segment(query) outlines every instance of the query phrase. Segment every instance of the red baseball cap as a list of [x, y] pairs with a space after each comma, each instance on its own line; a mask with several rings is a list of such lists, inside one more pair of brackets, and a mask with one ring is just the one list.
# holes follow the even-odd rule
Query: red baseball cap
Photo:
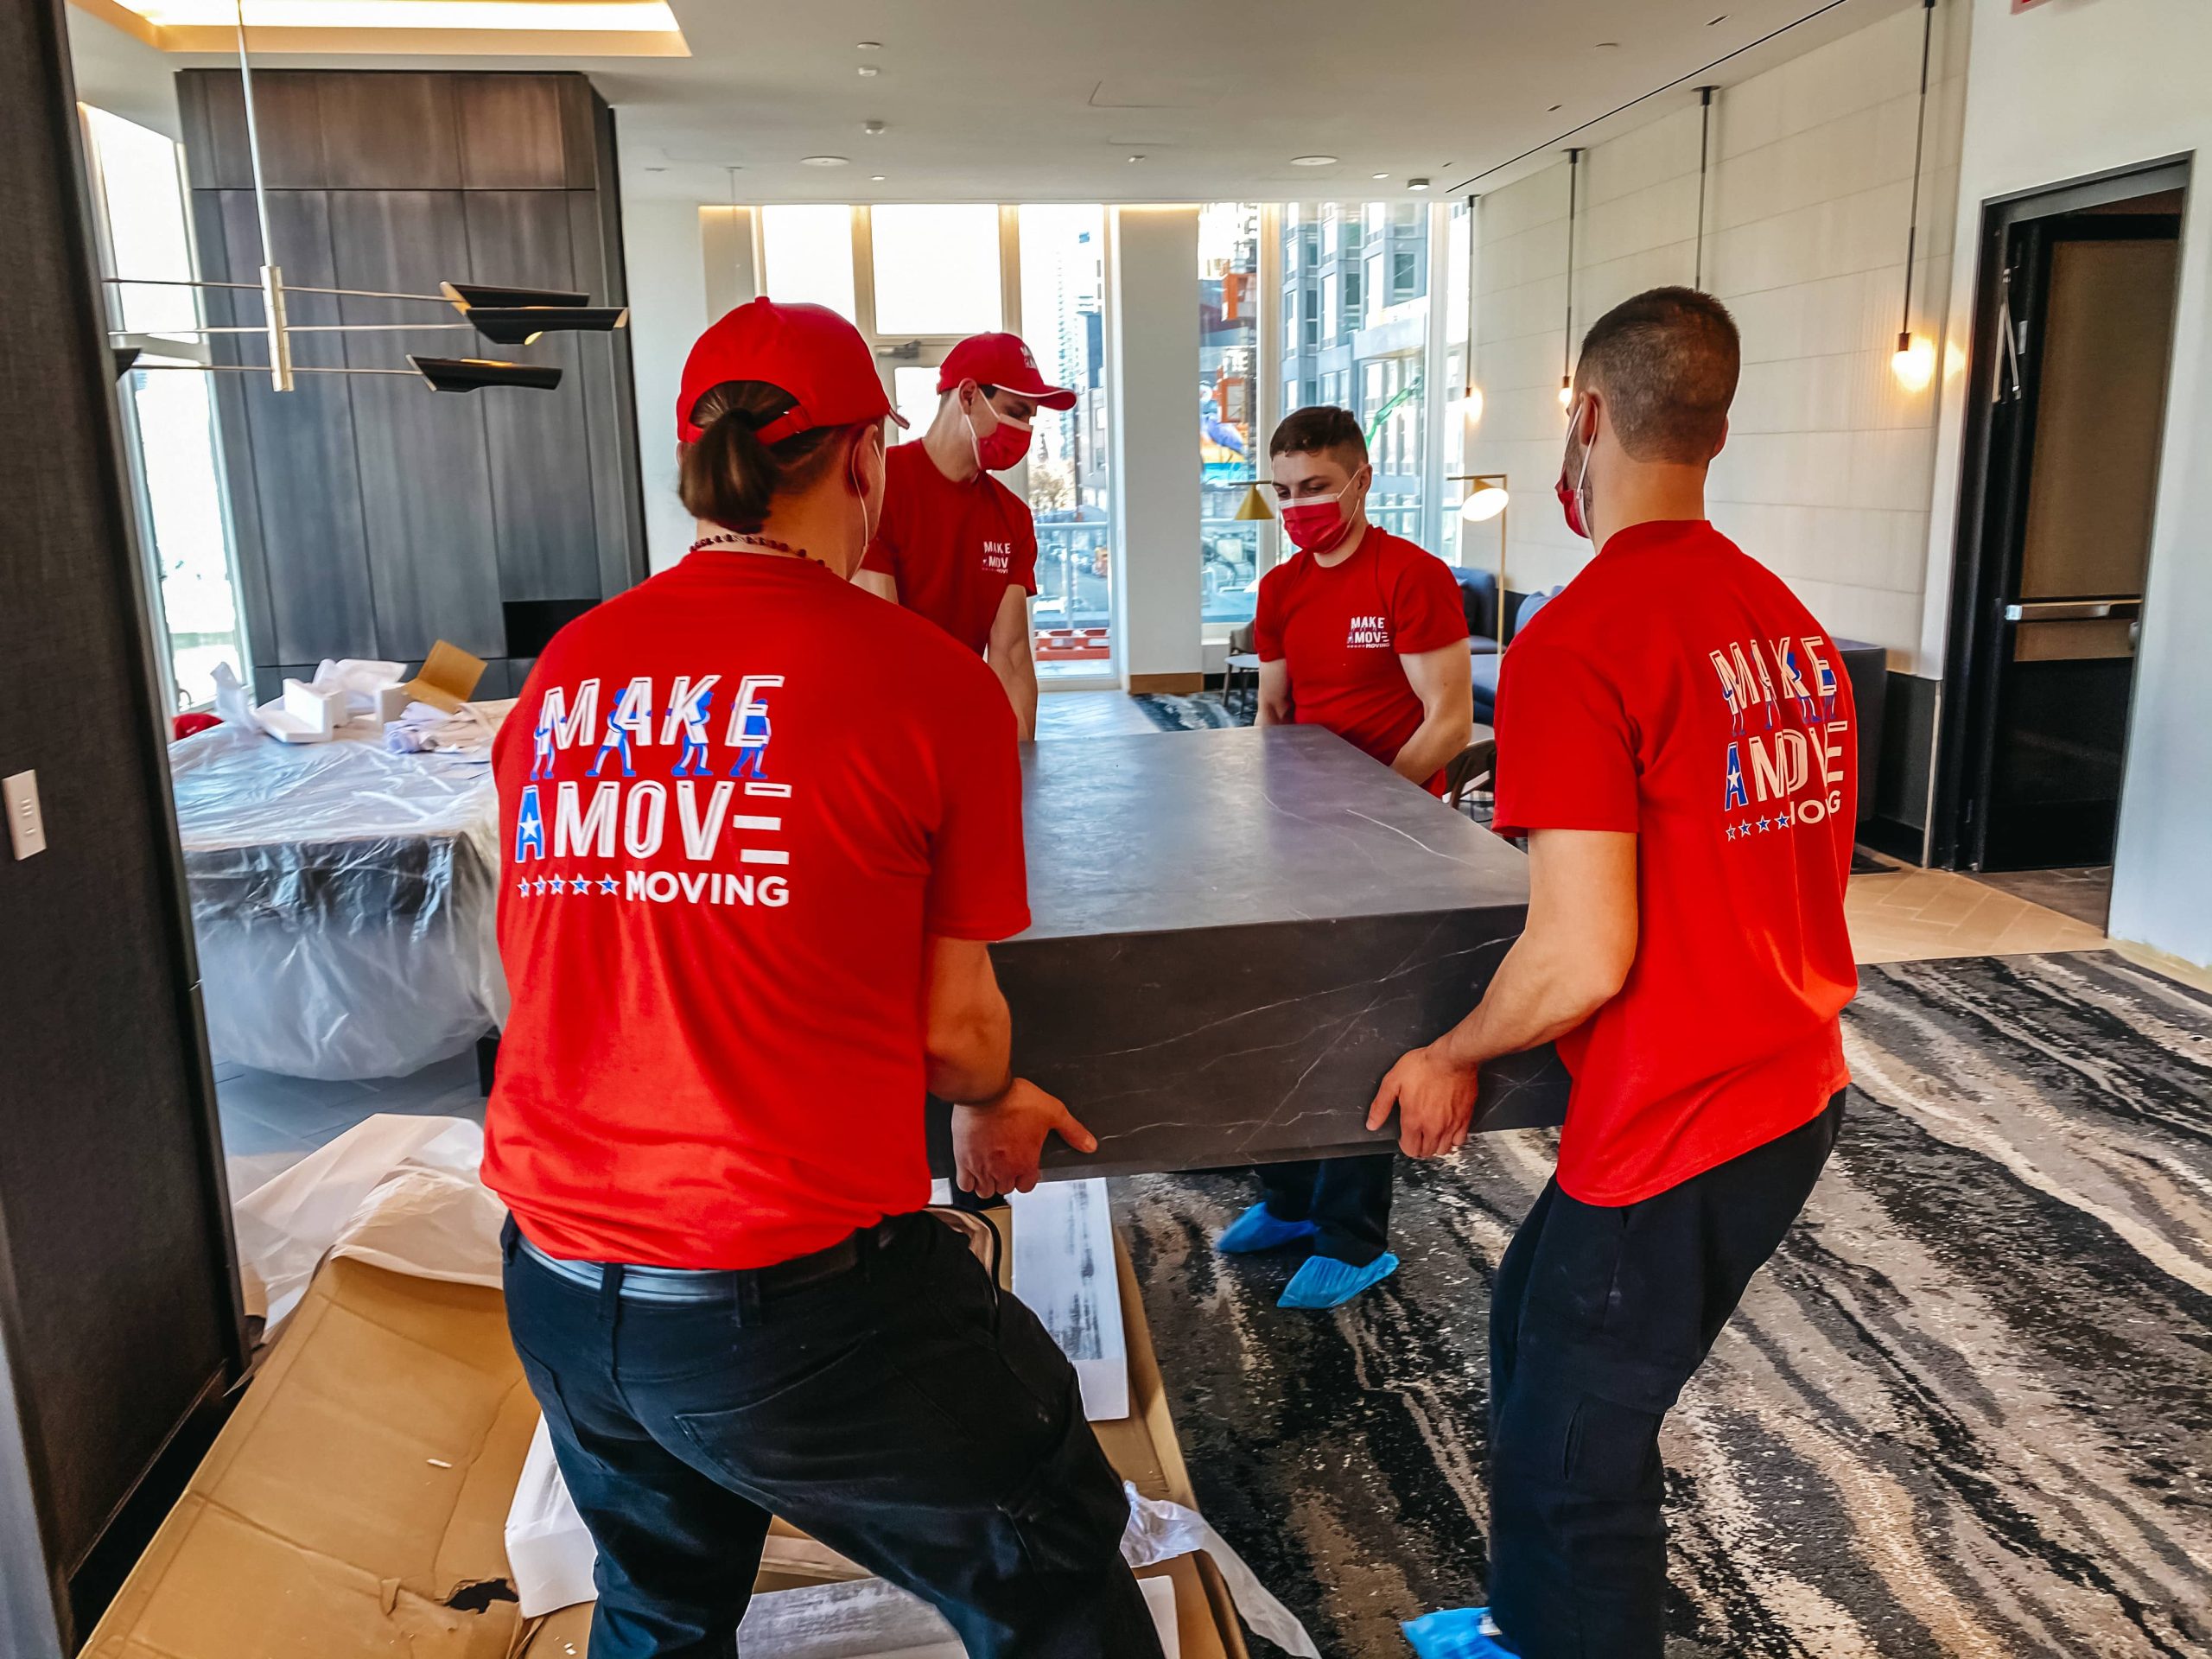
[[852, 323], [828, 308], [804, 303], [779, 303], [763, 296], [730, 311], [709, 327], [692, 347], [683, 369], [677, 408], [678, 435], [684, 442], [696, 442], [703, 434], [691, 416], [704, 394], [726, 382], [765, 382], [792, 395], [794, 407], [758, 429], [764, 445], [814, 428], [858, 423], [888, 416], [903, 428], [908, 424], [893, 409], [866, 342]]
[[938, 389], [940, 393], [957, 387], [965, 380], [1016, 392], [1052, 410], [1064, 410], [1074, 408], [1078, 399], [1076, 391], [1051, 385], [1043, 380], [1031, 351], [1019, 337], [1010, 333], [988, 333], [966, 339], [952, 348], [942, 363]]

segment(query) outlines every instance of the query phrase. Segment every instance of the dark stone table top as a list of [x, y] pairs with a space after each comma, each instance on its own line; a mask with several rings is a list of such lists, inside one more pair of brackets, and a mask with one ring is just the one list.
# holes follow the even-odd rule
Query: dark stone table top
[[[1522, 853], [1329, 733], [1297, 728], [1230, 729], [1037, 743], [1024, 756], [1031, 929], [992, 950], [1014, 1016], [1016, 1069], [1066, 1102], [1103, 1143], [1092, 1160], [1056, 1150], [1047, 1160], [1066, 1175], [1216, 1167], [1378, 1149], [1396, 1135], [1366, 1132], [1363, 1117], [1384, 1071], [1408, 1048], [1433, 1039], [1470, 1010], [1525, 921], [1528, 878]], [[1567, 1077], [1548, 1048], [1484, 1068], [1483, 1128], [1560, 1122]], [[946, 1147], [940, 1120], [934, 1144], [941, 1172]]]
[[1033, 925], [1020, 941], [1401, 914], [1447, 908], [1526, 907], [1526, 859], [1519, 851], [1332, 734], [1313, 726], [1173, 733], [1027, 745], [1025, 758], [1026, 830]]

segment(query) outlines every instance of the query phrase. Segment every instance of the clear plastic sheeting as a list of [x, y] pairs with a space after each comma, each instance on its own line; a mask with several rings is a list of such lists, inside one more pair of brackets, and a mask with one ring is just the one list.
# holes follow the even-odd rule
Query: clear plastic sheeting
[[285, 1075], [331, 1081], [402, 1076], [460, 1052], [505, 1021], [509, 1000], [496, 949], [497, 807], [489, 766], [454, 754], [387, 753], [373, 722], [355, 722], [328, 744], [292, 747], [232, 725], [219, 726], [169, 746], [211, 1046], [217, 1058]]

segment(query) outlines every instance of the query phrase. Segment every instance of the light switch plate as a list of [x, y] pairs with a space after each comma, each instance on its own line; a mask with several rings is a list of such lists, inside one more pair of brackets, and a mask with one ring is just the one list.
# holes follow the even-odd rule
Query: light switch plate
[[28, 771], [0, 779], [0, 810], [4, 810], [14, 856], [19, 861], [46, 850], [47, 843], [35, 772]]

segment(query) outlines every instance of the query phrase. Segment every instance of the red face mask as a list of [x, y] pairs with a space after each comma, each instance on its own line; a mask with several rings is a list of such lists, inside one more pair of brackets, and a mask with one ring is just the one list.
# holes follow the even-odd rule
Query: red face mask
[[995, 410], [997, 423], [988, 434], [977, 434], [972, 413], [967, 416], [979, 467], [985, 471], [1000, 472], [1019, 464], [1028, 453], [1033, 437], [1032, 429]]
[[1349, 483], [1333, 497], [1306, 501], [1278, 503], [1278, 512], [1286, 536], [1298, 550], [1319, 555], [1332, 551], [1343, 539], [1349, 528], [1349, 520], [1342, 506], [1342, 498], [1352, 487]]
[[[1567, 477], [1567, 454], [1563, 454], [1561, 469], [1556, 486], [1556, 492], [1567, 525], [1573, 535], [1585, 539], [1592, 538], [1587, 521], [1587, 498], [1585, 485], [1589, 461], [1590, 446], [1585, 443], [1574, 480], [1570, 486]], [[1579, 400], [1570, 414], [1569, 436], [1572, 441], [1581, 406]]]

